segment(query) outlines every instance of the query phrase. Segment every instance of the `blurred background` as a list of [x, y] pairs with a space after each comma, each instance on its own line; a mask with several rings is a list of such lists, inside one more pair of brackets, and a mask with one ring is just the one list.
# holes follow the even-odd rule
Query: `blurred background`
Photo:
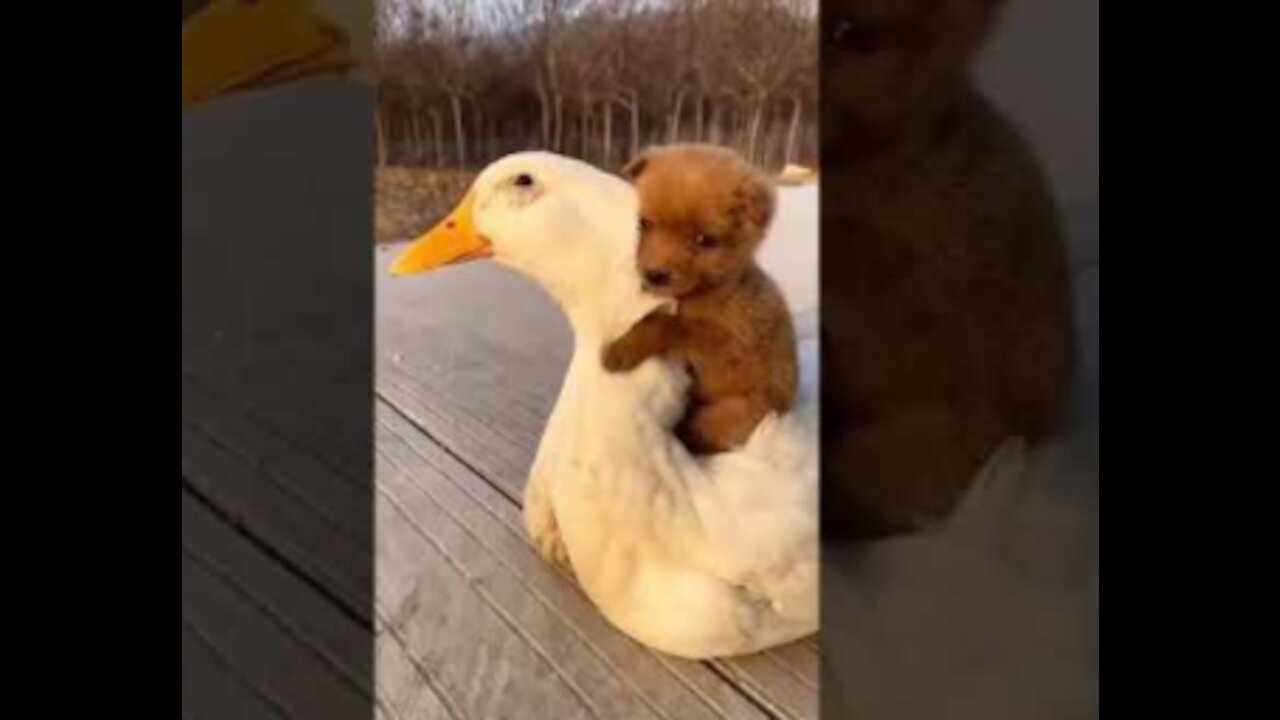
[[378, 241], [398, 240], [430, 224], [460, 195], [475, 171], [503, 155], [527, 149], [544, 149], [577, 157], [601, 167], [617, 168], [644, 146], [693, 140], [730, 146], [768, 170], [817, 163], [817, 0], [378, 0], [374, 70], [377, 85]]

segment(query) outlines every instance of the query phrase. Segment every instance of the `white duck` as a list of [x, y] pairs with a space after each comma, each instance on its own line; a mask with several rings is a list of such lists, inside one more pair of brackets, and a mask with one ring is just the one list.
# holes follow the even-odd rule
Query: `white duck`
[[816, 399], [811, 386], [795, 415], [767, 418], [742, 450], [701, 459], [690, 456], [670, 430], [683, 412], [688, 376], [681, 365], [653, 358], [629, 374], [610, 374], [601, 367], [600, 349], [664, 302], [643, 292], [632, 262], [637, 242], [637, 199], [629, 183], [583, 163], [549, 153], [520, 153], [486, 167], [456, 211], [397, 258], [391, 272], [402, 275], [487, 256], [532, 278], [556, 300], [571, 322], [576, 346], [557, 404], [547, 424], [525, 492], [526, 527], [543, 558], [570, 566], [586, 593], [612, 624], [644, 644], [673, 655], [697, 659], [750, 653], [812, 634], [818, 629], [819, 552]]

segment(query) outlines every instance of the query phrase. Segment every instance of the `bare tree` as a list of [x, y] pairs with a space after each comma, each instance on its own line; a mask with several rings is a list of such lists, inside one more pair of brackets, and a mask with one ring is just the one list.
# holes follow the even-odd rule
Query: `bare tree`
[[706, 141], [733, 145], [760, 164], [793, 163], [811, 155], [816, 143], [816, 0], [417, 0], [378, 0], [377, 135], [379, 164], [410, 163], [469, 168], [518, 149], [545, 148], [611, 167], [649, 142]]

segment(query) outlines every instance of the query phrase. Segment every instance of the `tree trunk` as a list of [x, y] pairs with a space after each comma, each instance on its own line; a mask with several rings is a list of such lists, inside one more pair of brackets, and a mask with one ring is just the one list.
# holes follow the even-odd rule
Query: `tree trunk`
[[602, 162], [605, 167], [609, 167], [613, 160], [612, 143], [613, 139], [612, 126], [612, 121], [613, 115], [611, 102], [605, 101], [602, 108], [603, 115]]
[[792, 97], [792, 110], [787, 138], [785, 154], [784, 160], [784, 164], [793, 164], [796, 160], [798, 146], [799, 132], [802, 114], [802, 104], [799, 97]]
[[758, 152], [759, 153], [758, 143], [765, 101], [763, 97], [757, 99], [751, 115], [747, 131], [746, 150], [746, 157], [754, 162], [759, 160]]
[[466, 134], [464, 122], [462, 104], [460, 96], [453, 94], [450, 98], [453, 114], [456, 143], [458, 170], [464, 170], [466, 166]]
[[441, 169], [445, 167], [443, 132], [443, 121], [440, 113], [437, 108], [433, 107], [430, 110], [430, 116], [432, 124], [433, 144], [433, 167], [437, 169]]
[[410, 131], [411, 141], [410, 145], [411, 153], [411, 164], [416, 165], [422, 164], [424, 155], [423, 146], [423, 134], [418, 109], [414, 106], [410, 111]]
[[563, 97], [558, 91], [554, 97], [554, 126], [555, 130], [554, 135], [554, 143], [552, 147], [554, 152], [563, 152], [564, 142], [564, 124]]
[[375, 108], [375, 135], [377, 159], [378, 168], [384, 168], [387, 164], [387, 150], [385, 124], [385, 113], [380, 105]]
[[704, 127], [704, 97], [702, 93], [698, 93], [696, 101], [695, 108], [694, 135], [693, 140], [699, 142], [703, 141], [707, 137]]
[[712, 144], [721, 144], [723, 139], [723, 134], [722, 130], [723, 126], [723, 105], [713, 100], [708, 132], [707, 131], [706, 136]]
[[472, 161], [482, 165], [486, 160], [482, 155], [484, 151], [484, 124], [485, 120], [482, 108], [477, 100], [473, 97], [469, 98], [472, 111], [472, 119], [474, 144], [472, 147]]
[[545, 82], [540, 75], [536, 82], [536, 87], [541, 113], [541, 129], [542, 147], [546, 148], [550, 147], [552, 132], [552, 115], [550, 101]]
[[590, 151], [589, 147], [590, 129], [590, 113], [591, 103], [589, 99], [583, 98], [579, 126], [579, 149], [581, 158], [586, 161], [590, 162]]
[[634, 158], [640, 153], [641, 147], [640, 112], [640, 105], [638, 93], [632, 91], [630, 98], [631, 120], [631, 149], [630, 158]]
[[679, 141], [681, 118], [686, 91], [682, 89], [677, 92], [673, 108], [668, 120], [667, 137], [667, 143], [675, 143]]

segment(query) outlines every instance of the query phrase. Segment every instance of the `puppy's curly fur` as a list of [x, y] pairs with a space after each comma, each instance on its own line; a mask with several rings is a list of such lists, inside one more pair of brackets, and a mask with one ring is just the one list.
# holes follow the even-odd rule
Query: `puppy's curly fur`
[[776, 286], [753, 260], [773, 218], [776, 202], [772, 181], [730, 150], [708, 145], [672, 145], [650, 149], [633, 160], [623, 172], [635, 182], [640, 200], [640, 241], [636, 265], [651, 292], [678, 299], [678, 313], [657, 312], [644, 319], [626, 335], [605, 348], [603, 362], [610, 371], [629, 370], [653, 355], [668, 354], [686, 360], [693, 377], [689, 410], [676, 432], [693, 453], [723, 452], [744, 443], [767, 413], [787, 411], [794, 402], [798, 380], [795, 334], [786, 302]]

